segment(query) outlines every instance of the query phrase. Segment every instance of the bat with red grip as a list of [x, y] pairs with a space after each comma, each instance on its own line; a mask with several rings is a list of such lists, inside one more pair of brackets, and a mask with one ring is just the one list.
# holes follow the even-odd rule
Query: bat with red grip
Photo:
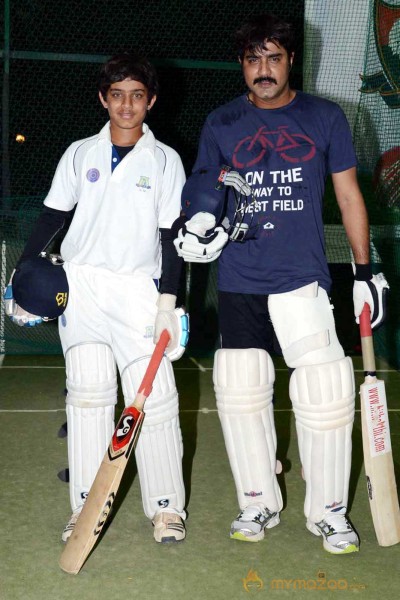
[[146, 399], [150, 395], [155, 377], [170, 338], [168, 331], [164, 329], [154, 350], [144, 376], [133, 403], [124, 409], [113, 434], [112, 438], [72, 533], [61, 556], [59, 563], [61, 569], [70, 574], [77, 574], [80, 570], [97, 540], [108, 518], [130, 456], [137, 442], [145, 415], [143, 409]]

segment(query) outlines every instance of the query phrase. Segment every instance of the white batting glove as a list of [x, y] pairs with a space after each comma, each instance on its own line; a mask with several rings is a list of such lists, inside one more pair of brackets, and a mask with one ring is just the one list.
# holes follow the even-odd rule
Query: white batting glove
[[178, 360], [183, 354], [189, 338], [189, 315], [185, 312], [183, 308], [175, 308], [176, 296], [171, 294], [160, 294], [157, 302], [158, 310], [155, 321], [153, 341], [157, 343], [163, 330], [166, 328], [170, 336], [170, 340], [166, 350], [166, 354], [171, 361]]
[[[216, 223], [215, 216], [210, 213], [204, 212], [198, 212], [191, 219], [187, 221], [183, 228], [179, 230], [178, 236], [174, 241], [175, 247], [179, 256], [183, 258], [185, 262], [206, 263], [216, 260], [220, 255], [228, 240], [228, 235], [222, 227], [215, 227]], [[206, 232], [212, 230], [212, 234], [206, 235]]]
[[12, 322], [19, 326], [32, 327], [42, 324], [43, 320], [40, 316], [34, 315], [26, 311], [16, 303], [13, 295], [12, 282], [12, 278], [15, 271], [13, 271], [9, 283], [5, 289], [3, 297], [6, 316], [9, 316]]
[[239, 193], [246, 196], [250, 196], [252, 191], [250, 185], [246, 181], [243, 176], [236, 171], [228, 171], [224, 177], [223, 182], [226, 186], [230, 186], [234, 188]]
[[[389, 290], [389, 286], [383, 272], [376, 275], [372, 275], [372, 278], [367, 280], [355, 279], [353, 289], [353, 293], [354, 313], [356, 318], [356, 322], [359, 323], [359, 319], [365, 303], [369, 304], [371, 317], [371, 328], [374, 329], [383, 324], [386, 317], [387, 294]], [[355, 272], [357, 267], [353, 265]]]

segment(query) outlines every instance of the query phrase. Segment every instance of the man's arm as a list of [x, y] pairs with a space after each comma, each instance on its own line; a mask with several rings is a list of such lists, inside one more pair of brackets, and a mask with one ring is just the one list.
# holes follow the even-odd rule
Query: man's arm
[[337, 201], [340, 209], [343, 223], [353, 254], [355, 264], [369, 264], [370, 260], [369, 249], [369, 224], [367, 212], [362, 194], [357, 181], [356, 168], [354, 167], [347, 170], [337, 173], [332, 174], [332, 179]]
[[367, 212], [363, 197], [357, 181], [356, 167], [341, 172], [332, 174], [332, 178], [337, 201], [341, 212], [343, 224], [353, 253], [354, 261], [354, 270], [355, 280], [353, 290], [354, 313], [357, 322], [366, 302], [369, 306], [371, 313], [371, 326], [375, 328], [382, 324], [386, 316], [386, 298], [389, 286], [382, 272], [373, 276], [370, 261], [370, 246], [369, 223]]

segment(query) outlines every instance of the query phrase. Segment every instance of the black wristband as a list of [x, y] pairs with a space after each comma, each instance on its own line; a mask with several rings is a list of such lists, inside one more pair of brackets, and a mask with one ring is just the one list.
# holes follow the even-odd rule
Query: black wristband
[[372, 268], [370, 263], [366, 263], [368, 264], [355, 264], [355, 280], [360, 281], [367, 281], [371, 280], [373, 275], [372, 272]]

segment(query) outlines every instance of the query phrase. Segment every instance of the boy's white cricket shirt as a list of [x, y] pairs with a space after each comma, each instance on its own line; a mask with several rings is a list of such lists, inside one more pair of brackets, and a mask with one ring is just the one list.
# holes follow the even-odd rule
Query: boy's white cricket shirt
[[159, 228], [169, 228], [179, 215], [181, 206], [181, 193], [185, 178], [182, 162], [176, 151], [155, 139], [147, 125], [143, 123], [143, 136], [112, 172], [111, 166], [112, 147], [108, 122], [97, 135], [72, 143], [59, 162], [49, 193], [43, 204], [57, 210], [70, 211], [76, 206], [74, 217], [61, 246], [61, 253], [64, 260], [80, 265], [86, 264], [107, 269], [120, 274], [130, 274], [139, 271], [157, 279], [161, 273], [161, 248], [159, 238]]

